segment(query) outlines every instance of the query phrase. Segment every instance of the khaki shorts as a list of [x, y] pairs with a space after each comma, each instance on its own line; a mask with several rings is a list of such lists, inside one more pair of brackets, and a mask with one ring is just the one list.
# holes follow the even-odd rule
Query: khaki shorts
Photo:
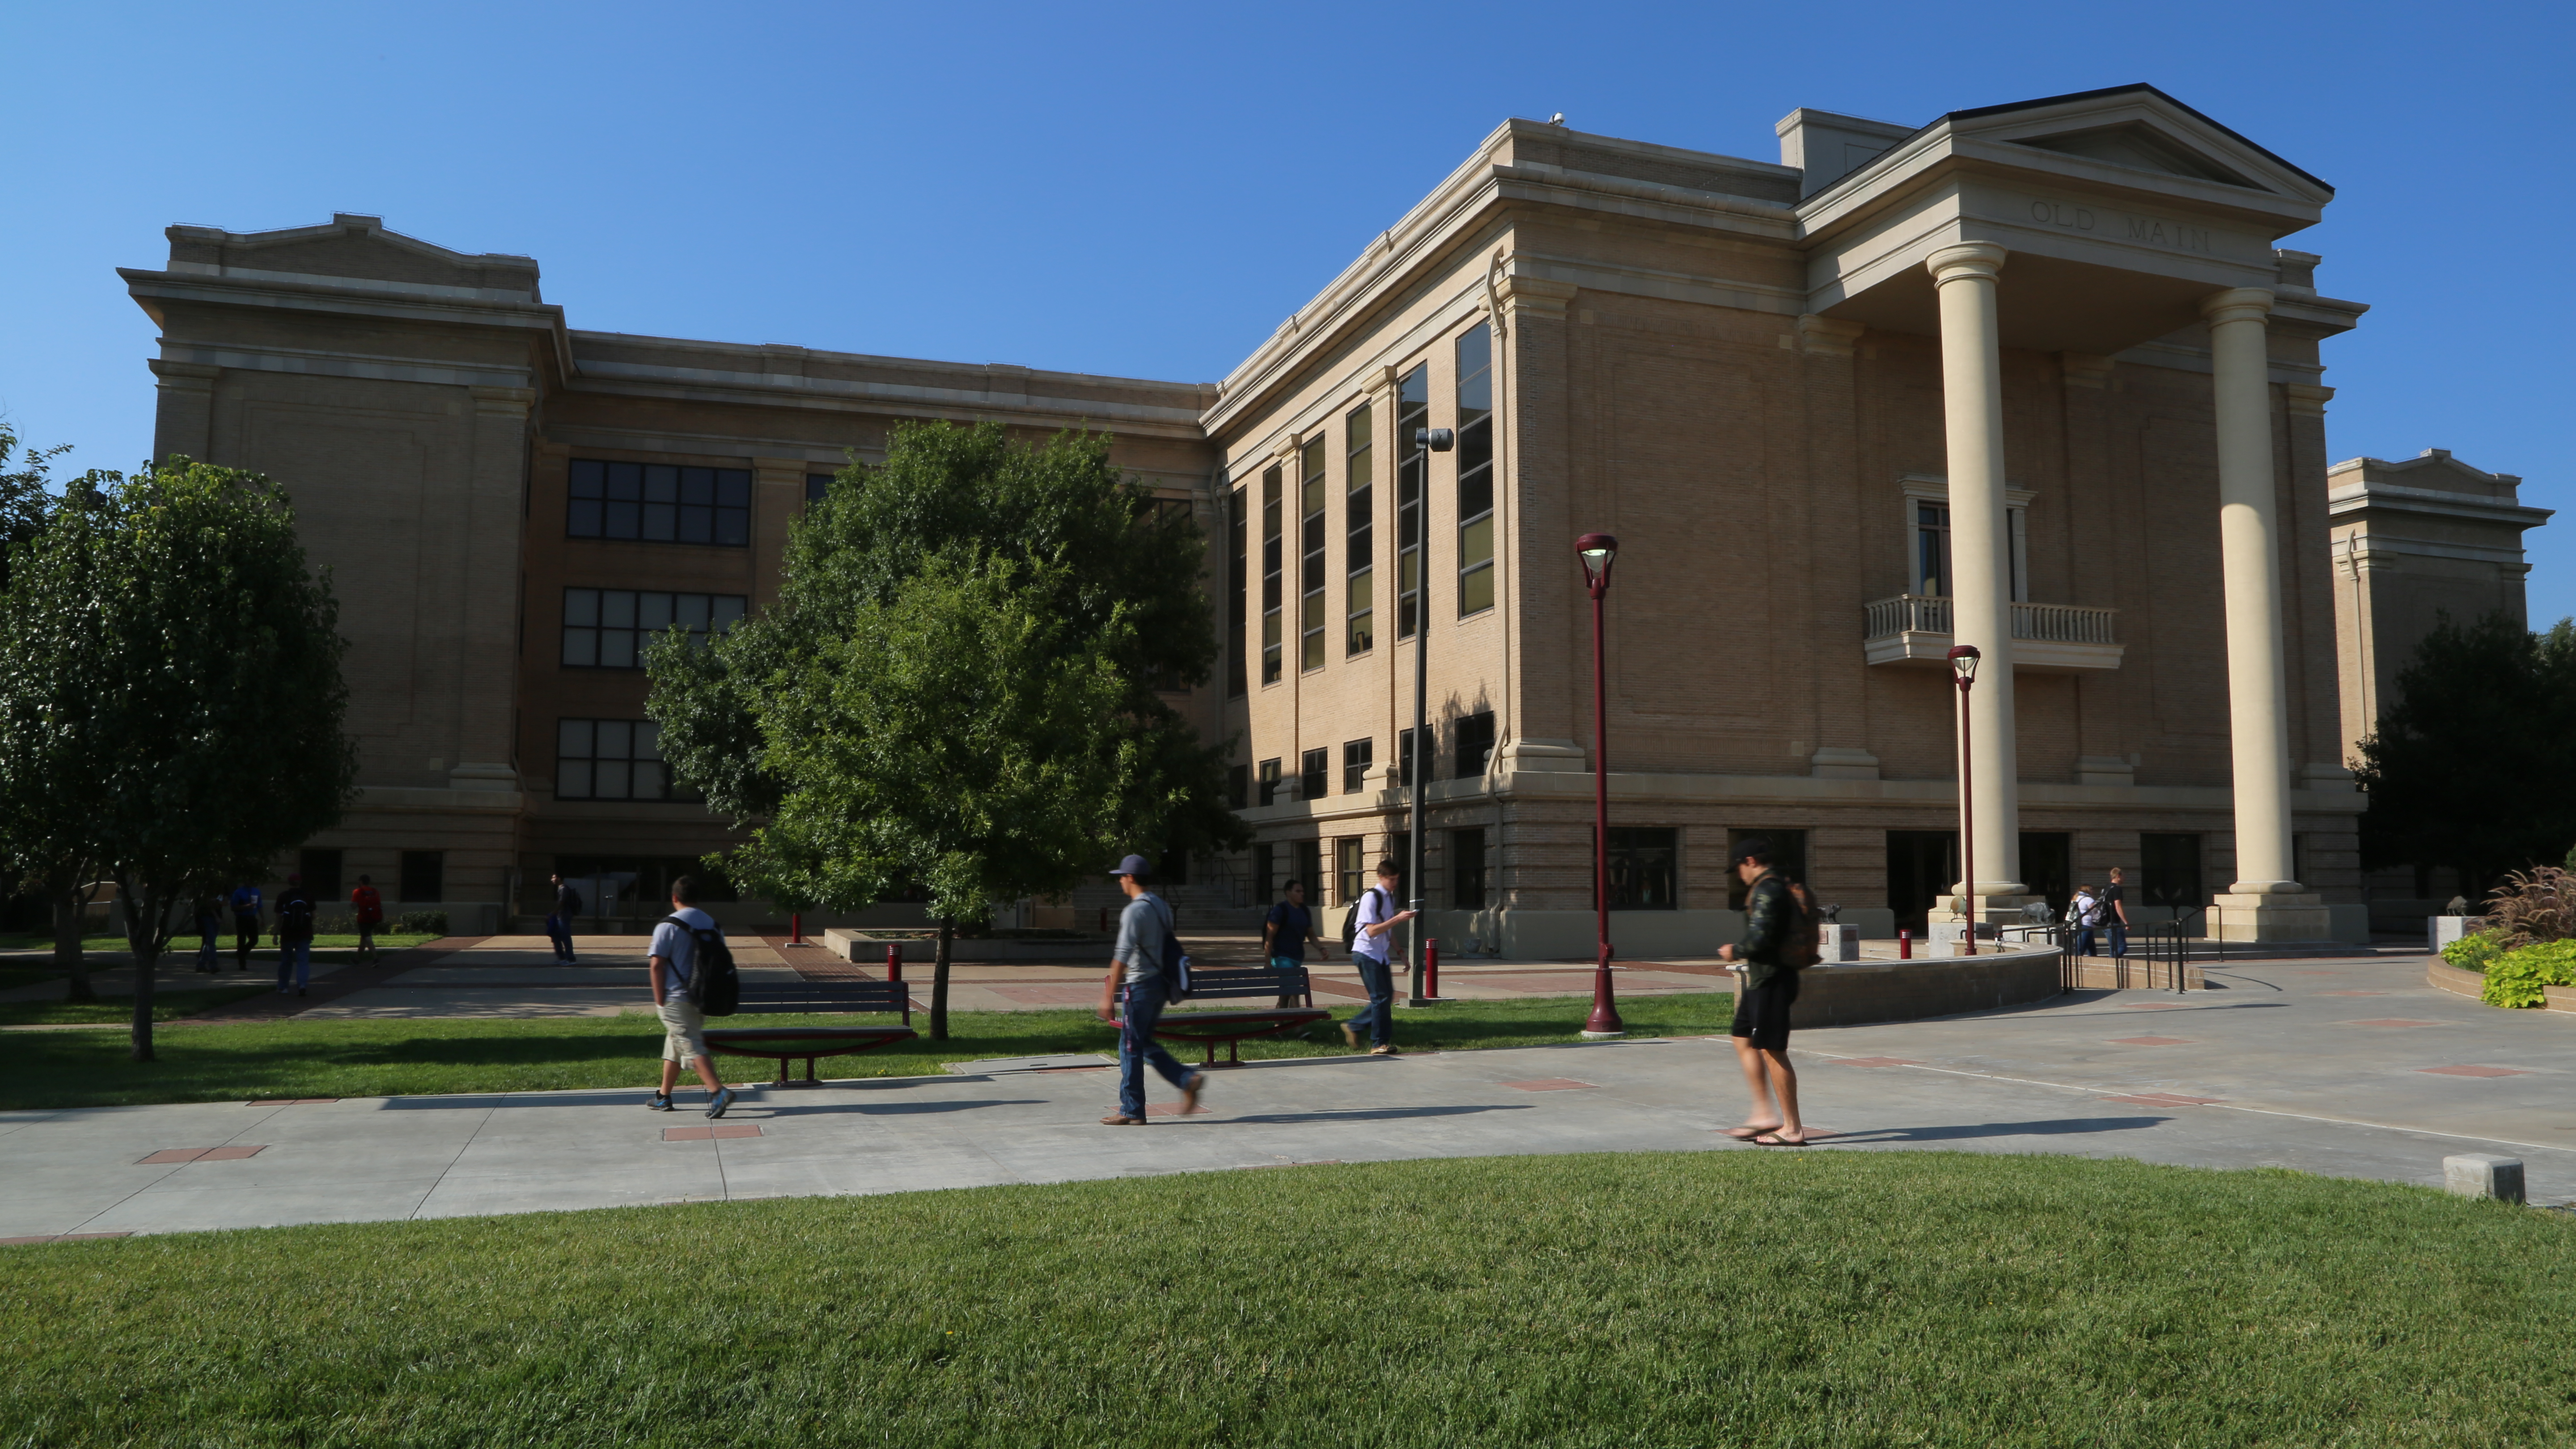
[[667, 1031], [662, 1060], [686, 1064], [710, 1054], [704, 1036], [704, 1015], [700, 1008], [682, 995], [672, 994], [657, 1009], [657, 1015]]

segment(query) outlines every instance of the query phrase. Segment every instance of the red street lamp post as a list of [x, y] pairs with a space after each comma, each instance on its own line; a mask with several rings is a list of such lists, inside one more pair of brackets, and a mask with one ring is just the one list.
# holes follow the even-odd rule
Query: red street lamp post
[[1977, 954], [1973, 841], [1972, 757], [1969, 695], [1982, 653], [1973, 645], [1960, 644], [1949, 649], [1947, 657], [1954, 673], [1959, 699], [1958, 730], [1960, 757], [1960, 833], [1962, 870], [1961, 893], [1965, 954]]
[[1608, 918], [1606, 779], [1606, 703], [1604, 679], [1603, 605], [1618, 547], [1617, 539], [1607, 534], [1589, 533], [1577, 538], [1575, 546], [1584, 571], [1593, 607], [1596, 791], [1595, 880], [1598, 950], [1593, 1007], [1582, 1031], [1587, 1038], [1605, 1038], [1624, 1034], [1624, 1024], [1617, 1011], [1611, 973], [1613, 954]]

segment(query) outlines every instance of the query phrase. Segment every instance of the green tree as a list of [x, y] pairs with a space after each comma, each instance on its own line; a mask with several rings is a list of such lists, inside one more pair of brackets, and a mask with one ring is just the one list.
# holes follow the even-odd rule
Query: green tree
[[[49, 902], [53, 921], [55, 963], [67, 975], [69, 999], [80, 1003], [96, 1000], [81, 947], [87, 909], [100, 891], [103, 869], [80, 828], [86, 817], [82, 802], [56, 780], [50, 759], [25, 760], [20, 786], [0, 799], [0, 890], [36, 892]], [[10, 425], [0, 421], [0, 590], [6, 589], [15, 553], [41, 535], [56, 508], [87, 506], [103, 488], [120, 480], [117, 473], [95, 469], [69, 482], [57, 497], [49, 474], [52, 460], [70, 450], [68, 445], [20, 451], [20, 440]]]
[[1106, 436], [1065, 434], [1039, 447], [1013, 444], [997, 425], [898, 427], [881, 466], [852, 465], [791, 533], [779, 606], [698, 653], [673, 633], [648, 653], [664, 751], [681, 777], [706, 785], [712, 802], [758, 828], [728, 864], [738, 883], [773, 899], [848, 910], [918, 892], [939, 924], [930, 1033], [943, 1040], [954, 930], [1012, 899], [1064, 893], [1120, 853], [1240, 845], [1246, 832], [1222, 802], [1222, 750], [1198, 739], [1157, 688], [1204, 683], [1217, 653], [1210, 605], [1199, 583], [1205, 538], [1190, 519], [1159, 514], [1148, 491], [1113, 468]]
[[0, 616], [0, 762], [13, 818], [39, 778], [81, 816], [75, 835], [117, 885], [137, 978], [131, 1055], [152, 1061], [153, 973], [189, 901], [335, 823], [354, 790], [355, 748], [341, 729], [347, 699], [329, 581], [308, 571], [286, 495], [266, 478], [179, 457], [52, 514], [42, 535], [20, 552]]
[[2567, 859], [2576, 836], [2576, 621], [2564, 620], [2545, 633], [2532, 633], [2499, 611], [2464, 626], [2443, 616], [2402, 668], [2373, 734], [2361, 742], [2356, 772], [2370, 799], [2360, 827], [2364, 867], [2434, 866], [2458, 868], [2481, 893], [2510, 870]]

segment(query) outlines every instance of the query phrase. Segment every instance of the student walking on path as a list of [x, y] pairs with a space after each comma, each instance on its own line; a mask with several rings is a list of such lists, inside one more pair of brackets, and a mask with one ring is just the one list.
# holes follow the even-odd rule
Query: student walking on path
[[1720, 960], [1740, 963], [1732, 1036], [1752, 1099], [1746, 1123], [1728, 1130], [1727, 1136], [1768, 1146], [1803, 1146], [1808, 1140], [1798, 1107], [1796, 1075], [1787, 1056], [1791, 1008], [1798, 993], [1798, 977], [1793, 954], [1801, 927], [1808, 928], [1788, 877], [1776, 870], [1773, 848], [1768, 839], [1752, 838], [1737, 845], [1731, 864], [1748, 887], [1744, 941], [1720, 947]]
[[2111, 953], [2115, 959], [2125, 959], [2129, 923], [2123, 902], [2123, 870], [2113, 866], [2108, 873], [2108, 883], [2102, 894], [2101, 907], [2105, 922], [2109, 930]]
[[302, 886], [300, 874], [291, 874], [274, 907], [277, 940], [279, 949], [278, 988], [281, 995], [291, 991], [299, 997], [308, 994], [315, 912], [314, 902]]
[[671, 882], [672, 915], [657, 925], [651, 939], [648, 969], [655, 1008], [666, 1032], [660, 1088], [647, 1104], [651, 1111], [674, 1111], [672, 1094], [683, 1066], [693, 1067], [709, 1094], [706, 1117], [722, 1118], [736, 1095], [719, 1081], [704, 1035], [704, 1013], [688, 994], [700, 932], [720, 941], [722, 927], [694, 905], [695, 879], [684, 875]]
[[1144, 1068], [1149, 1062], [1164, 1079], [1180, 1089], [1182, 1116], [1194, 1112], [1206, 1081], [1205, 1073], [1185, 1068], [1153, 1036], [1154, 1027], [1170, 998], [1179, 949], [1171, 909], [1148, 889], [1150, 865], [1142, 855], [1129, 854], [1112, 871], [1129, 900], [1121, 915], [1112, 964], [1104, 978], [1098, 1017], [1120, 1024], [1118, 1110], [1100, 1121], [1106, 1126], [1145, 1125]]
[[1354, 906], [1349, 950], [1369, 997], [1367, 1006], [1340, 1025], [1347, 1044], [1358, 1049], [1363, 1023], [1369, 1034], [1371, 1055], [1398, 1056], [1392, 1041], [1393, 972], [1391, 962], [1392, 928], [1416, 917], [1416, 911], [1394, 911], [1395, 892], [1401, 871], [1393, 860], [1385, 859], [1376, 868], [1377, 885], [1368, 889]]
[[546, 919], [546, 929], [558, 962], [569, 964], [574, 962], [571, 922], [584, 908], [583, 898], [559, 873], [550, 877], [555, 890], [553, 911]]
[[257, 884], [245, 881], [229, 894], [229, 903], [233, 916], [236, 935], [236, 971], [246, 971], [251, 952], [259, 941], [263, 895]]
[[[1321, 950], [1323, 942], [1306, 903], [1306, 889], [1303, 881], [1287, 882], [1282, 900], [1272, 906], [1265, 921], [1263, 951], [1272, 971], [1284, 972], [1304, 968], [1306, 944], [1311, 940]], [[1283, 1007], [1294, 1007], [1298, 1002], [1292, 994], [1283, 993], [1277, 1004]]]
[[2102, 900], [2088, 884], [2078, 887], [2070, 905], [2068, 918], [2078, 931], [2078, 954], [2088, 958], [2096, 954], [2097, 934], [2103, 919]]
[[195, 923], [201, 941], [195, 969], [200, 973], [219, 974], [219, 939], [221, 932], [221, 903], [215, 895], [201, 895], [193, 904]]
[[382, 929], [383, 915], [381, 892], [373, 886], [369, 875], [361, 874], [350, 896], [358, 937], [358, 960], [371, 963], [380, 957], [373, 938]]

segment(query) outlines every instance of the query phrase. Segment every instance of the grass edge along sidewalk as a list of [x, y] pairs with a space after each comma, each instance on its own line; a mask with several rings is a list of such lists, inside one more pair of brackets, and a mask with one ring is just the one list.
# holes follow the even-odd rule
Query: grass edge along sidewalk
[[[649, 1086], [657, 1074], [662, 1028], [650, 1015], [632, 1011], [619, 1016], [521, 1019], [281, 1020], [271, 1023], [192, 1026], [157, 1038], [158, 1062], [130, 1062], [123, 1038], [109, 1031], [22, 1032], [8, 1035], [10, 1066], [0, 1081], [0, 1111], [305, 1097], [375, 1097]], [[834, 1077], [894, 1077], [940, 1073], [949, 1062], [1076, 1052], [1116, 1053], [1116, 1030], [1086, 1010], [952, 1013], [950, 1041], [919, 1040], [824, 1064]], [[1588, 996], [1452, 1003], [1401, 1016], [1396, 1043], [1405, 1050], [1461, 1050], [1577, 1042]], [[1732, 996], [1721, 992], [1640, 997], [1621, 1005], [1633, 1036], [1719, 1035], [1732, 1022]], [[1349, 1050], [1332, 1024], [1320, 1024], [1301, 1037], [1255, 1039], [1242, 1044], [1245, 1060], [1344, 1055]], [[752, 1059], [718, 1058], [727, 1080], [764, 1081], [773, 1064]], [[836, 1024], [847, 1017], [778, 1015], [756, 1018], [762, 1027]]]
[[2087, 1159], [1934, 1153], [1789, 1154], [1742, 1148], [1706, 1152], [1437, 1160], [849, 1197], [169, 1235], [0, 1249], [0, 1417], [14, 1442], [607, 1445], [696, 1443], [712, 1421], [737, 1445], [1115, 1443], [2152, 1445], [2561, 1443], [2576, 1435], [2558, 1328], [2576, 1316], [2576, 1226], [2562, 1216], [2388, 1184]]

